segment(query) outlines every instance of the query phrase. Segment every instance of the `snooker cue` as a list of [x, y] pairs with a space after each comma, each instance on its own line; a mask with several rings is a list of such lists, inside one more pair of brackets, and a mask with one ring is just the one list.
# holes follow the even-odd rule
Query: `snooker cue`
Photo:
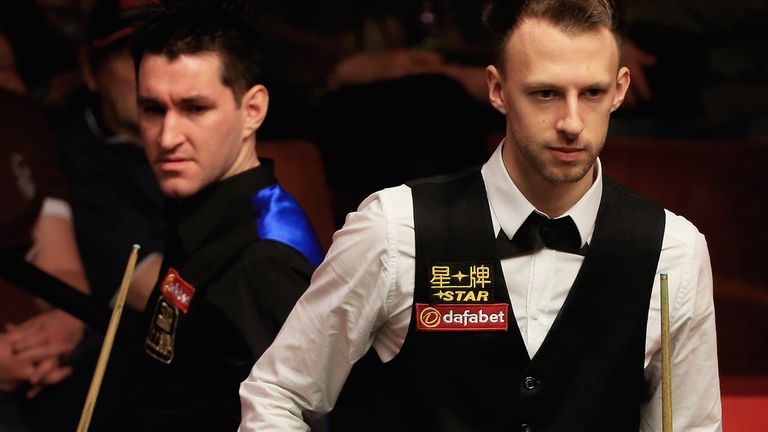
[[134, 243], [129, 257], [113, 311], [110, 319], [109, 324], [90, 386], [77, 429], [77, 432], [87, 432], [93, 412], [109, 357], [124, 305], [132, 276], [135, 267], [140, 246]]
[[661, 332], [662, 354], [662, 432], [672, 432], [672, 393], [671, 370], [670, 334], [669, 307], [668, 276], [666, 272], [661, 272], [660, 277], [661, 309]]
[[23, 255], [13, 250], [0, 248], [0, 278], [7, 280], [15, 287], [35, 296], [81, 320], [92, 329], [100, 333], [105, 333], [111, 311], [96, 301], [92, 296], [85, 294], [54, 276], [38, 268], [24, 259]]

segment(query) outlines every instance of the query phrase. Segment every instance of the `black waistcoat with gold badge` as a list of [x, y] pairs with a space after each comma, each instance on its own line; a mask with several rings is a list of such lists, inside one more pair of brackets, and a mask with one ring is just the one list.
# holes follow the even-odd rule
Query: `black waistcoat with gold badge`
[[[416, 266], [414, 303], [409, 330], [399, 354], [387, 364], [380, 364], [372, 351], [354, 368], [331, 421], [335, 431], [352, 430], [363, 423], [366, 430], [431, 431], [498, 431], [502, 430], [565, 431], [637, 431], [647, 387], [643, 375], [646, 326], [650, 297], [661, 247], [665, 221], [664, 210], [605, 180], [602, 200], [588, 253], [564, 304], [551, 329], [534, 358], [530, 359], [514, 316], [498, 256], [488, 202], [481, 174], [476, 170], [467, 174], [419, 181], [411, 185], [414, 203]], [[374, 404], [367, 404], [363, 398], [375, 398]]]

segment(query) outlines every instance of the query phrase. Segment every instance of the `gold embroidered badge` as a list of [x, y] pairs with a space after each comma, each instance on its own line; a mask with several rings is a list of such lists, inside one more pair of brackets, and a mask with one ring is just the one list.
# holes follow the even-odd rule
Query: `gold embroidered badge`
[[179, 317], [179, 310], [164, 297], [160, 295], [155, 309], [155, 313], [151, 322], [145, 342], [145, 349], [148, 354], [154, 358], [166, 364], [170, 364], [174, 356], [174, 349], [176, 330]]
[[490, 303], [494, 301], [492, 263], [436, 263], [430, 266], [429, 285], [432, 303]]

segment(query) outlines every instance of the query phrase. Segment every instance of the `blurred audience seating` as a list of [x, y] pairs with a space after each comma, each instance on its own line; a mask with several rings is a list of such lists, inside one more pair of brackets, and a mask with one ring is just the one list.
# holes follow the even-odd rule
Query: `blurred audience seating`
[[308, 141], [293, 140], [258, 141], [257, 146], [257, 152], [259, 156], [275, 160], [276, 175], [283, 187], [295, 197], [309, 217], [325, 251], [329, 248], [335, 228], [331, 204], [330, 190], [327, 184], [323, 163], [319, 151], [314, 143]]

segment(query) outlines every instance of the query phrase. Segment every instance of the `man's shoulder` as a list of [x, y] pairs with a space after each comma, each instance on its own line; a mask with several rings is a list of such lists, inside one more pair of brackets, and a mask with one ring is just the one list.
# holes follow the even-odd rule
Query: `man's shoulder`
[[676, 214], [669, 209], [665, 209], [666, 226], [664, 235], [665, 243], [673, 242], [692, 249], [704, 236], [693, 223], [684, 216]]
[[607, 188], [611, 188], [620, 194], [626, 199], [634, 200], [636, 202], [648, 206], [656, 207], [658, 211], [664, 211], [665, 215], [665, 231], [664, 236], [666, 241], [673, 239], [686, 245], [691, 246], [695, 243], [698, 237], [702, 235], [694, 224], [689, 220], [683, 216], [677, 214], [658, 203], [651, 198], [644, 196], [627, 187], [606, 178], [604, 180]]
[[419, 178], [405, 182], [410, 187], [418, 187], [422, 185], [436, 185], [448, 183], [455, 181], [460, 181], [474, 174], [478, 174], [480, 171], [480, 167], [474, 166], [468, 166], [470, 167], [465, 167], [458, 170], [437, 175]]
[[242, 311], [236, 314], [241, 318], [252, 305], [259, 304], [266, 310], [275, 310], [286, 308], [285, 316], [295, 302], [308, 286], [315, 267], [296, 249], [278, 241], [261, 239], [249, 243], [234, 257], [230, 261], [216, 279], [208, 287], [207, 299], [225, 311]]
[[603, 177], [604, 188], [621, 197], [624, 199], [634, 200], [635, 202], [659, 208], [664, 208], [659, 204], [652, 199], [639, 193], [632, 189], [620, 183], [619, 183], [608, 177]]
[[[268, 280], [291, 275], [309, 278], [314, 271], [315, 267], [300, 251], [285, 243], [276, 240], [260, 239], [246, 245], [241, 252], [234, 260], [228, 272], [237, 278], [243, 278], [243, 281]], [[239, 276], [233, 274], [239, 272]]]
[[382, 189], [370, 195], [360, 203], [356, 211], [349, 213], [346, 218], [345, 227], [354, 225], [357, 231], [368, 231], [372, 229], [379, 231], [386, 236], [387, 226], [393, 224], [403, 224], [412, 226], [413, 220], [412, 191], [411, 185], [403, 184], [398, 186]]

